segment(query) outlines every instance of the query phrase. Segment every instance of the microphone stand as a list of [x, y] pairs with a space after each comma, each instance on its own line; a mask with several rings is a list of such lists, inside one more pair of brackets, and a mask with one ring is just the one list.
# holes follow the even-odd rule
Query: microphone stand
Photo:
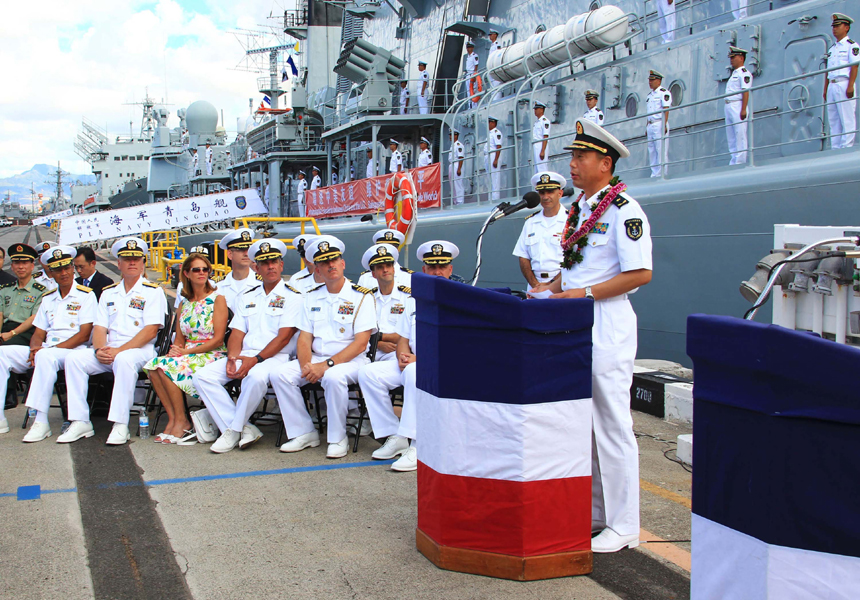
[[[474, 287], [477, 285], [480, 273], [482, 260], [482, 242], [483, 236], [488, 227], [494, 220], [497, 215], [500, 214], [505, 207], [500, 204], [500, 205], [494, 208], [484, 223], [477, 238], [476, 245], [477, 250], [476, 269], [472, 279], [468, 283]], [[501, 203], [506, 205], [508, 203]]]

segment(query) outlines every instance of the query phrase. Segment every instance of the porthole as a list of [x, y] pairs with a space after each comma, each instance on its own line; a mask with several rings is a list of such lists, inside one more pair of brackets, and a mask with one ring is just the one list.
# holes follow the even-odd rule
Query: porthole
[[676, 81], [669, 86], [669, 90], [672, 96], [672, 106], [676, 107], [682, 104], [684, 92], [685, 88], [682, 82]]
[[631, 118], [636, 116], [638, 111], [638, 99], [635, 94], [630, 94], [627, 98], [625, 102], [625, 112], [627, 117]]
[[599, 0], [593, 0], [589, 6], [589, 11], [594, 11], [600, 8], [600, 4]]

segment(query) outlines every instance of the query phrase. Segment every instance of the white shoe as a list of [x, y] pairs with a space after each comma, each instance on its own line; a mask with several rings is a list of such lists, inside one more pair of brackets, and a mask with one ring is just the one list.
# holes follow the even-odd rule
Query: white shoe
[[64, 433], [59, 436], [56, 443], [70, 443], [78, 440], [82, 438], [88, 438], [94, 436], [94, 429], [91, 422], [77, 421], [73, 421]]
[[32, 443], [41, 441], [51, 436], [52, 434], [50, 427], [48, 423], [43, 423], [35, 422], [31, 427], [27, 434], [24, 437], [22, 441], [28, 443]]
[[241, 434], [230, 429], [226, 429], [210, 448], [211, 452], [216, 453], [225, 453], [230, 451], [236, 447], [240, 440]]
[[326, 458], [332, 459], [336, 459], [344, 457], [348, 454], [348, 437], [344, 437], [342, 440], [336, 443], [329, 443], [327, 451]]
[[636, 548], [639, 544], [639, 536], [635, 534], [625, 535], [620, 535], [608, 527], [598, 535], [592, 539], [592, 552], [597, 553], [611, 553], [616, 552], [624, 548]]
[[391, 470], [402, 472], [408, 472], [417, 470], [418, 461], [417, 456], [417, 449], [413, 443], [408, 449], [400, 458], [391, 465]]
[[298, 436], [280, 446], [280, 451], [286, 453], [298, 452], [309, 447], [312, 448], [318, 447], [320, 444], [319, 434], [316, 430], [311, 432]]
[[0, 420], [0, 434], [4, 433], [8, 433], [10, 430], [9, 423], [8, 425], [8, 420], [4, 418], [4, 419]]
[[381, 447], [372, 453], [372, 458], [379, 460], [388, 460], [405, 454], [409, 449], [409, 442], [407, 438], [397, 435], [390, 435]]
[[263, 437], [263, 433], [254, 425], [249, 423], [244, 426], [242, 432], [239, 444], [240, 449], [244, 449], [249, 447], [258, 441]]
[[130, 435], [128, 425], [123, 423], [114, 423], [112, 430], [106, 442], [107, 445], [123, 445], [129, 441]]

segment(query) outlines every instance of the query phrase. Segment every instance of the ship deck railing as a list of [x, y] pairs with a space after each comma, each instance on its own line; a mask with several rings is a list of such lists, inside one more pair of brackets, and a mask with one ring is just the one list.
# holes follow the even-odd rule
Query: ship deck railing
[[[753, 8], [760, 6], [766, 6], [766, 12], [771, 10], [774, 3], [770, 0], [762, 0], [750, 1], [746, 7], [747, 17], [740, 19], [733, 18], [734, 9], [730, 9], [714, 14], [709, 13], [702, 18], [696, 19], [692, 16], [691, 21], [680, 23], [687, 15], [691, 15], [697, 10], [701, 9], [702, 3], [689, 0], [674, 0], [675, 7], [676, 27], [671, 30], [675, 35], [676, 42], [682, 33], [695, 34], [694, 29], [712, 29], [723, 26], [727, 26], [753, 16]], [[645, 24], [645, 37], [637, 41], [644, 42], [646, 49], [650, 43], [655, 41], [659, 43], [663, 35], [659, 30], [660, 17], [657, 9], [655, 0], [645, 0], [646, 9], [642, 20]], [[656, 28], [656, 34], [648, 35], [648, 27]], [[649, 3], [653, 5], [653, 9], [646, 8]]]

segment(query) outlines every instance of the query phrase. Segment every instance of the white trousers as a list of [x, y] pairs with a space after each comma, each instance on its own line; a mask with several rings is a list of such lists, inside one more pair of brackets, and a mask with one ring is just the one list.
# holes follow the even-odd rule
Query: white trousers
[[207, 175], [210, 176], [212, 175], [212, 164], [211, 162], [207, 162], [206, 165]]
[[592, 521], [604, 524], [620, 535], [639, 534], [639, 467], [638, 448], [634, 433], [630, 404], [630, 395], [637, 344], [637, 318], [628, 300], [619, 298], [595, 302], [592, 366], [593, 406]]
[[490, 177], [490, 185], [489, 198], [491, 202], [496, 202], [500, 200], [501, 178], [501, 157], [499, 157], [499, 166], [494, 168], [493, 163], [495, 151], [490, 153], [486, 162], [486, 169]]
[[665, 162], [668, 155], [668, 133], [664, 134], [664, 124], [662, 120], [647, 123], [646, 128], [648, 143], [648, 147], [649, 163], [651, 167], [651, 177], [660, 177], [662, 174], [662, 164]]
[[305, 217], [305, 194], [301, 192], [297, 201], [299, 217]]
[[659, 19], [659, 28], [664, 43], [669, 43], [674, 41], [676, 24], [675, 9], [675, 3], [669, 4], [667, 0], [656, 0]]
[[228, 429], [240, 433], [263, 399], [268, 389], [271, 376], [283, 367], [289, 359], [289, 354], [279, 354], [255, 365], [241, 381], [241, 392], [235, 404], [224, 386], [231, 380], [226, 374], [227, 358], [222, 358], [207, 365], [193, 374], [193, 381], [199, 395], [222, 434]]
[[856, 124], [856, 98], [848, 99], [846, 94], [848, 82], [847, 78], [829, 82], [827, 94], [827, 111], [831, 137], [831, 149], [851, 147], [854, 143]]
[[451, 184], [453, 204], [462, 204], [464, 201], [464, 184], [462, 175], [457, 175], [457, 171], [456, 164], [449, 164], [449, 180]]
[[154, 345], [150, 344], [141, 348], [136, 348], [123, 351], [118, 354], [111, 365], [105, 365], [96, 360], [94, 348], [80, 348], [68, 353], [65, 359], [65, 375], [68, 397], [68, 416], [71, 421], [90, 421], [89, 408], [87, 402], [89, 375], [111, 372], [115, 376], [108, 420], [115, 423], [128, 424], [130, 411], [134, 402], [135, 388], [141, 367], [156, 356]]
[[360, 368], [358, 379], [366, 404], [375, 438], [384, 438], [396, 434], [400, 425], [400, 422], [394, 412], [389, 393], [393, 389], [403, 384], [402, 372], [399, 367], [397, 359], [373, 362]]
[[[34, 372], [29, 388], [26, 404], [27, 408], [33, 408], [40, 412], [48, 412], [53, 394], [58, 372], [64, 370], [66, 357], [76, 349], [55, 348], [51, 347], [39, 350], [36, 354]], [[21, 347], [23, 349], [29, 354], [29, 349]]]
[[729, 151], [732, 156], [729, 164], [744, 164], [747, 160], [747, 140], [748, 122], [750, 115], [748, 109], [747, 120], [742, 120], [740, 116], [742, 105], [742, 101], [735, 101], [725, 104], [726, 132]]
[[746, 18], [748, 13], [747, 12], [748, 0], [731, 0], [732, 13], [735, 20]]
[[419, 109], [419, 114], [429, 114], [429, 96], [423, 96], [419, 93], [417, 97], [417, 101]]
[[[349, 399], [348, 384], [358, 383], [358, 374], [361, 367], [368, 362], [364, 353], [349, 362], [336, 365], [327, 370], [320, 381], [324, 393], [327, 409], [327, 443], [338, 443], [346, 437], [346, 418], [349, 407]], [[301, 373], [301, 367], [297, 359], [283, 365], [276, 374], [273, 374], [271, 382], [275, 390], [289, 440], [308, 433], [316, 429], [306, 408], [300, 387], [308, 383]], [[311, 363], [324, 362], [328, 357], [312, 355]]]
[[539, 142], [537, 143], [533, 143], [533, 149], [534, 163], [535, 173], [548, 170], [548, 159], [549, 149], [548, 146], [544, 157], [542, 160], [540, 157], [541, 150], [543, 142]]
[[7, 389], [8, 391], [8, 380], [12, 372], [20, 374], [27, 372], [30, 368], [27, 358], [29, 357], [29, 346], [10, 345], [8, 346], [0, 346], [0, 421], [4, 418], [3, 404], [5, 404]]

